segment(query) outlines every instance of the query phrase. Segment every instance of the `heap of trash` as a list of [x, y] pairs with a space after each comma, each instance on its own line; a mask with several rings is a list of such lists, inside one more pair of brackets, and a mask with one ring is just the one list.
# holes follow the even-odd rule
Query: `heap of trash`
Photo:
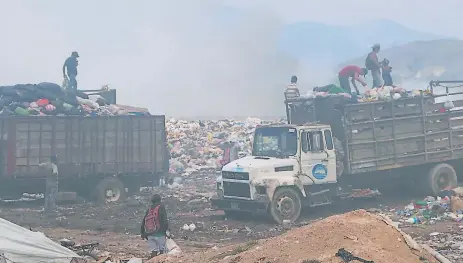
[[157, 257], [149, 261], [150, 263], [163, 262], [221, 262], [225, 263], [236, 262], [246, 263], [261, 262], [316, 262], [320, 263], [337, 262], [364, 262], [387, 263], [396, 262], [419, 263], [425, 262], [434, 263], [438, 262], [435, 258], [418, 244], [408, 235], [397, 228], [387, 216], [370, 214], [364, 210], [359, 210], [343, 214], [333, 216], [317, 221], [312, 224], [290, 230], [283, 235], [257, 241], [253, 241], [229, 247], [217, 248], [191, 255], [169, 256], [165, 255]]
[[[340, 87], [334, 84], [324, 86], [320, 87], [316, 87], [312, 90], [310, 90], [305, 94], [300, 97], [310, 99], [314, 98], [337, 97], [345, 98], [346, 100], [350, 100], [354, 99], [358, 102], [386, 101], [397, 100], [402, 98], [406, 98], [424, 96], [430, 95], [430, 90], [418, 90], [420, 89], [409, 90], [399, 87], [386, 86], [378, 88], [374, 88], [366, 90], [363, 94], [356, 94], [352, 95], [348, 93]], [[288, 98], [288, 89], [285, 94]]]
[[253, 133], [256, 126], [261, 125], [279, 122], [283, 122], [282, 120], [276, 121], [264, 121], [258, 118], [252, 118], [250, 117], [243, 121], [231, 120], [221, 120], [215, 121], [211, 120], [205, 121], [195, 121], [179, 120], [172, 118], [166, 121], [167, 138], [171, 155], [170, 166], [170, 173], [187, 175], [205, 169], [218, 169], [223, 165], [222, 161], [224, 150], [229, 143], [237, 146], [240, 158], [251, 153], [251, 146]]
[[37, 84], [20, 84], [12, 86], [0, 86], [0, 116], [95, 116], [108, 116], [131, 115], [150, 115], [147, 109], [114, 104], [109, 104], [105, 98], [100, 95], [89, 95], [79, 90], [65, 89], [61, 88], [58, 84], [45, 82]]
[[421, 200], [412, 202], [401, 209], [392, 210], [397, 218], [397, 221], [406, 224], [418, 224], [431, 225], [436, 224], [437, 221], [448, 220], [458, 222], [463, 222], [463, 200], [461, 199], [463, 196], [463, 187], [459, 187], [450, 192], [435, 197], [429, 196]]

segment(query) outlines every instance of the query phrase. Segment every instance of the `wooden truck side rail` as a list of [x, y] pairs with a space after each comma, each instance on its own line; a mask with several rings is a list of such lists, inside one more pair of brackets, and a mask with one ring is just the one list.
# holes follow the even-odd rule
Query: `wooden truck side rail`
[[[376, 171], [435, 162], [439, 162], [456, 159], [463, 158], [463, 107], [463, 99], [453, 100], [454, 108], [447, 111], [444, 106], [445, 102], [435, 103], [436, 96], [418, 96], [420, 97], [407, 98], [385, 102], [381, 101], [375, 102], [344, 105], [344, 116], [346, 157], [347, 173], [356, 173]], [[447, 89], [449, 95], [463, 94], [459, 92], [452, 93]]]

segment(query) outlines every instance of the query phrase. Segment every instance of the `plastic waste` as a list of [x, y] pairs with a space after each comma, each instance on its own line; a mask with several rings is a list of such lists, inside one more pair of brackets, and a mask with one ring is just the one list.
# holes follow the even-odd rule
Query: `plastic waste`
[[408, 218], [406, 221], [407, 223], [416, 224], [420, 222], [418, 218], [416, 217], [410, 217], [412, 218]]

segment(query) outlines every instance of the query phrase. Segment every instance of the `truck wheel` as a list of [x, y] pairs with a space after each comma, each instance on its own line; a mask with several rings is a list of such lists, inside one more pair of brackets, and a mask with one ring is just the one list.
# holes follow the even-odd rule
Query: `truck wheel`
[[427, 181], [426, 179], [425, 184], [426, 194], [431, 194], [435, 196], [439, 194], [439, 192], [445, 189], [450, 187], [452, 188], [457, 187], [457, 177], [456, 172], [452, 166], [448, 164], [444, 163], [440, 163], [431, 168], [428, 174]]
[[124, 184], [119, 179], [115, 178], [105, 178], [98, 184], [97, 189], [97, 195], [98, 201], [103, 202], [114, 202], [124, 200], [126, 197], [126, 193]]
[[283, 187], [276, 190], [274, 195], [272, 203], [270, 205], [270, 213], [272, 217], [277, 223], [282, 224], [284, 220], [289, 220], [292, 222], [296, 221], [299, 217], [302, 209], [302, 204], [300, 196], [298, 192], [292, 188], [287, 187]]

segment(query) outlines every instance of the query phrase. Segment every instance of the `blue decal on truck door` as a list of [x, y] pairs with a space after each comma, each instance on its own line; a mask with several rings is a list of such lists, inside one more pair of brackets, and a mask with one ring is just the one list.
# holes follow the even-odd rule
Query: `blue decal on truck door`
[[327, 167], [325, 165], [321, 164], [317, 164], [313, 166], [312, 173], [313, 177], [319, 180], [325, 179], [327, 175]]

